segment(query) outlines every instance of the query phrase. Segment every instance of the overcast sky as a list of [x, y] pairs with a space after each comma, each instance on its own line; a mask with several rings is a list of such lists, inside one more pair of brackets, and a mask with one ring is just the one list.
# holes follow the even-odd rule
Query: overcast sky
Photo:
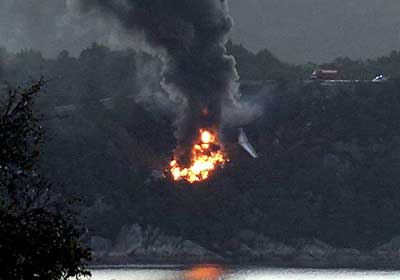
[[386, 54], [392, 50], [400, 48], [400, 0], [231, 0], [231, 11], [235, 19], [236, 26], [233, 38], [254, 50], [266, 47], [279, 56], [282, 60], [299, 62], [310, 61], [324, 61], [340, 56], [348, 56], [354, 58], [374, 57]]
[[[371, 58], [386, 54], [395, 49], [400, 49], [400, 0], [230, 0], [231, 11], [235, 21], [233, 40], [255, 51], [266, 47], [283, 60], [298, 63], [309, 61], [321, 62], [340, 56], [348, 56], [354, 58]], [[75, 54], [95, 40], [117, 47], [124, 47], [135, 44], [134, 38], [127, 38], [122, 30], [115, 23], [99, 20], [97, 15], [83, 16], [77, 15], [74, 6], [74, 0], [0, 0], [0, 45], [13, 50], [29, 47], [42, 50], [46, 56], [54, 56], [62, 49], [68, 49]]]

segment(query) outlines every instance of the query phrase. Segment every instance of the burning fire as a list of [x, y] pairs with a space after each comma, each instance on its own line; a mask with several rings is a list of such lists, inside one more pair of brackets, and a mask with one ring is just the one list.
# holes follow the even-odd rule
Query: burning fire
[[220, 145], [218, 143], [216, 135], [210, 131], [205, 129], [201, 129], [198, 143], [195, 143], [192, 149], [191, 166], [185, 168], [180, 166], [177, 160], [172, 160], [170, 164], [170, 170], [174, 180], [176, 181], [185, 180], [192, 183], [203, 181], [209, 178], [211, 172], [215, 170], [219, 166], [223, 166], [227, 160], [225, 155], [222, 150]]

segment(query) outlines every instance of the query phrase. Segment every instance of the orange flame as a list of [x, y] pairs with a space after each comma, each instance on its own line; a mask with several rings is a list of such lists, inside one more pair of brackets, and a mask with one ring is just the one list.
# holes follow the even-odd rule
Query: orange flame
[[192, 183], [203, 181], [209, 178], [211, 172], [215, 170], [219, 165], [223, 166], [226, 161], [225, 155], [222, 150], [220, 144], [218, 144], [217, 138], [215, 134], [210, 131], [205, 129], [200, 129], [200, 135], [199, 142], [193, 145], [192, 152], [191, 165], [190, 167], [182, 168], [179, 164], [177, 160], [172, 160], [170, 164], [170, 170], [174, 180], [176, 181], [185, 180]]

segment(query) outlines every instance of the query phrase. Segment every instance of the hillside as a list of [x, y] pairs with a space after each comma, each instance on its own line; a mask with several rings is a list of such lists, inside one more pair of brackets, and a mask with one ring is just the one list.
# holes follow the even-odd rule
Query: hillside
[[[4, 61], [1, 79], [19, 83], [41, 74], [50, 76], [46, 90], [38, 100], [37, 108], [43, 115], [43, 123], [48, 139], [43, 155], [42, 168], [50, 179], [63, 185], [64, 191], [73, 193], [82, 200], [83, 220], [88, 227], [88, 238], [95, 236], [115, 242], [123, 229], [135, 224], [143, 228], [159, 228], [165, 236], [175, 236], [181, 241], [188, 240], [216, 254], [224, 256], [239, 249], [236, 235], [241, 232], [252, 232], [284, 244], [298, 244], [299, 240], [320, 240], [335, 248], [355, 248], [361, 250], [371, 250], [399, 235], [400, 200], [398, 171], [400, 134], [399, 121], [400, 113], [399, 85], [397, 80], [381, 83], [366, 83], [325, 86], [296, 79], [296, 70], [303, 69], [279, 61], [267, 50], [255, 54], [239, 46], [231, 45], [230, 50], [238, 59], [238, 70], [249, 78], [258, 74], [259, 84], [274, 77], [278, 80], [273, 87], [261, 87], [251, 93], [260, 104], [264, 104], [264, 114], [244, 128], [260, 156], [254, 161], [234, 143], [228, 143], [231, 161], [207, 181], [195, 186], [184, 183], [177, 184], [161, 176], [175, 146], [173, 122], [176, 116], [172, 106], [159, 96], [160, 89], [153, 74], [157, 73], [157, 60], [146, 55], [130, 51], [112, 51], [105, 47], [95, 44], [75, 58], [62, 51], [56, 60], [45, 59], [37, 52], [30, 51], [12, 55], [3, 50], [0, 54]], [[377, 60], [382, 66], [395, 69], [399, 55], [393, 52], [390, 57], [384, 57]], [[372, 61], [358, 65], [360, 71], [370, 72], [376, 65]], [[249, 97], [250, 93], [243, 89], [244, 98]]]

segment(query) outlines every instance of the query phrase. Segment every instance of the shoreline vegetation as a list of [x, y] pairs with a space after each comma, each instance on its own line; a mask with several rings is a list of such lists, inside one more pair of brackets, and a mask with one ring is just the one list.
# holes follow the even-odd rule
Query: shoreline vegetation
[[[110, 263], [161, 262], [185, 259], [196, 263], [204, 261], [251, 264], [256, 263], [287, 266], [366, 267], [400, 268], [400, 241], [396, 238], [400, 233], [400, 199], [398, 170], [400, 159], [400, 51], [395, 51], [387, 56], [373, 60], [357, 61], [339, 58], [327, 65], [292, 65], [280, 62], [267, 49], [253, 54], [241, 46], [229, 43], [228, 51], [236, 57], [241, 80], [259, 81], [242, 88], [242, 98], [252, 112], [261, 107], [261, 113], [243, 126], [250, 141], [260, 155], [258, 159], [252, 159], [237, 146], [237, 127], [227, 125], [222, 132], [231, 161], [206, 182], [195, 186], [167, 181], [162, 173], [170, 160], [176, 143], [174, 121], [179, 114], [174, 103], [164, 96], [160, 83], [161, 64], [156, 58], [131, 50], [115, 51], [95, 43], [75, 58], [65, 50], [55, 59], [46, 59], [38, 52], [28, 49], [14, 55], [0, 48], [0, 81], [8, 81], [3, 87], [6, 93], [11, 86], [44, 76], [48, 81], [30, 109], [42, 115], [38, 121], [48, 137], [41, 147], [40, 159], [36, 161], [37, 145], [31, 145], [35, 166], [47, 181], [61, 186], [54, 191], [57, 197], [80, 197], [79, 202], [72, 209], [78, 213], [76, 225], [86, 225], [81, 241], [93, 249], [93, 264]], [[341, 68], [341, 79], [368, 80], [381, 72], [391, 78], [384, 83], [333, 84], [326, 86], [316, 83], [303, 83], [316, 67]], [[77, 247], [83, 250], [82, 258], [89, 259], [86, 247]], [[277, 81], [273, 86], [267, 83], [272, 80]], [[28, 167], [27, 174], [33, 173]]]
[[160, 233], [151, 243], [145, 243], [138, 224], [129, 227], [125, 227], [115, 242], [98, 237], [92, 238], [93, 260], [89, 265], [98, 267], [110, 265], [147, 266], [152, 267], [157, 266], [173, 267], [178, 266], [188, 266], [200, 264], [212, 264], [228, 266], [260, 266], [282, 268], [324, 268], [329, 269], [338, 268], [383, 270], [388, 269], [400, 269], [400, 237], [396, 237], [389, 242], [370, 250], [360, 250], [348, 248], [335, 248], [319, 240], [298, 240], [290, 245], [279, 242], [253, 232], [241, 232], [236, 238], [228, 241], [236, 247], [229, 250], [220, 250], [220, 252], [213, 252], [193, 242], [185, 240], [181, 237], [170, 236]]

